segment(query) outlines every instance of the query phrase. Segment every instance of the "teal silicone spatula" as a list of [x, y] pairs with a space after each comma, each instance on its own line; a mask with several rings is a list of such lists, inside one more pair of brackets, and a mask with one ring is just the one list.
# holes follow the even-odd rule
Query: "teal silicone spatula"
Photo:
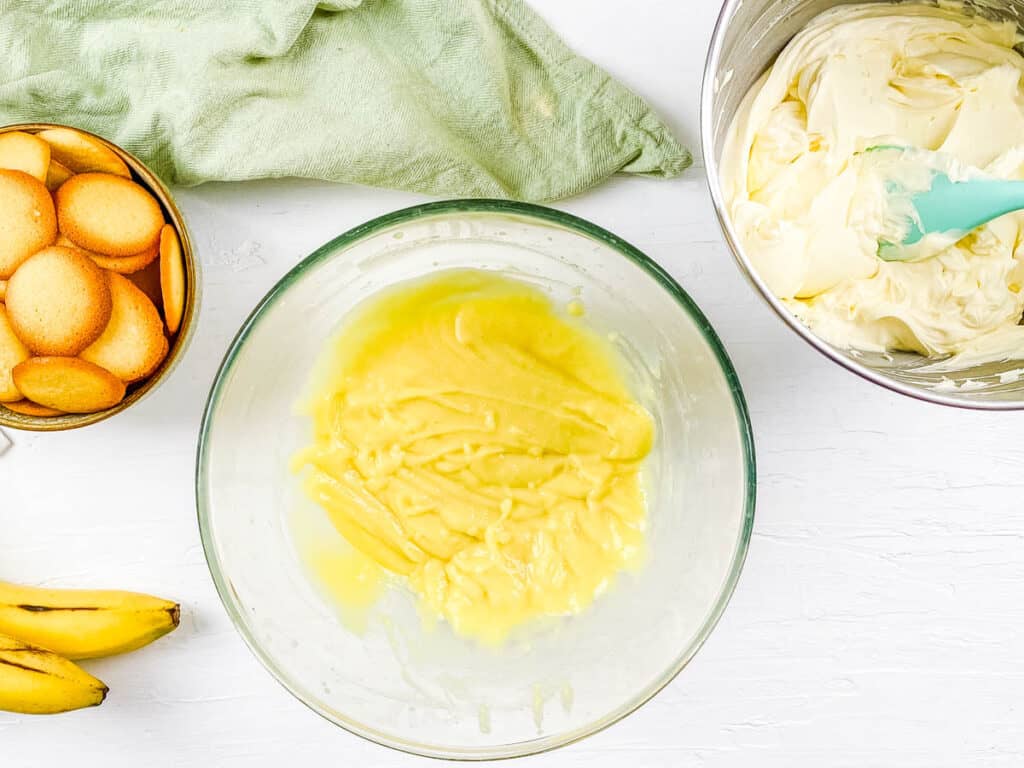
[[[879, 240], [878, 257], [886, 261], [919, 261], [933, 256], [957, 242], [973, 230], [1007, 213], [1024, 209], [1024, 181], [1010, 181], [988, 177], [981, 172], [965, 169], [948, 156], [924, 150], [885, 145], [870, 148], [867, 152], [885, 178], [887, 217], [893, 237]], [[948, 174], [955, 168], [956, 181]]]

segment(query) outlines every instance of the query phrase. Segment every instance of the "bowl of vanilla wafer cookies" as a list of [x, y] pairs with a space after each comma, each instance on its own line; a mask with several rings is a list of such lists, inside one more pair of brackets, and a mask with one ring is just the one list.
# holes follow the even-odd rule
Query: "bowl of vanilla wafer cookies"
[[95, 423], [124, 410], [153, 390], [181, 358], [193, 327], [198, 298], [197, 270], [191, 244], [180, 214], [162, 182], [134, 156], [100, 137], [72, 127], [44, 124], [26, 124], [0, 128], [0, 426], [41, 431], [67, 430]]

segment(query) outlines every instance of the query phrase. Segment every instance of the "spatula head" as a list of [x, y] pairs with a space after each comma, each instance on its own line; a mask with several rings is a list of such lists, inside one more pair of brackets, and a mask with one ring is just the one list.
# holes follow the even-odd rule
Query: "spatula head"
[[918, 261], [931, 257], [952, 246], [974, 229], [1004, 213], [1002, 201], [993, 197], [1006, 182], [992, 179], [976, 169], [966, 166], [952, 156], [920, 149], [879, 144], [861, 155], [866, 169], [880, 180], [885, 198], [882, 232], [879, 238], [878, 257], [886, 261]]

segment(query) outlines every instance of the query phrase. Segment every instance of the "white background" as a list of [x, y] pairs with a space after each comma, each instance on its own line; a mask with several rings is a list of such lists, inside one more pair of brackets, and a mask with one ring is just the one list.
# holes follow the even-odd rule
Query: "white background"
[[[528, 760], [530, 766], [781, 766], [1019, 766], [1024, 764], [1024, 503], [1024, 415], [963, 412], [913, 402], [861, 381], [819, 356], [775, 318], [741, 279], [716, 227], [699, 162], [673, 182], [621, 178], [559, 206], [614, 231], [663, 264], [705, 310], [723, 339], [744, 383], [757, 437], [760, 484], [755, 534], [739, 589], [718, 628], [690, 666], [657, 698], [627, 720], [573, 747]], [[185, 607], [181, 630], [135, 655], [87, 664], [113, 689], [103, 707], [53, 718], [30, 718], [0, 713], [0, 767], [84, 766], [425, 766], [437, 764], [368, 744], [316, 717], [277, 685], [243, 646], [216, 597], [203, 557], [194, 514], [193, 463], [200, 412], [222, 352], [251, 308], [283, 273], [314, 248], [356, 224], [423, 199], [417, 195], [305, 182], [271, 182], [186, 189], [177, 194], [204, 263], [204, 300], [197, 335], [184, 364], [158, 393], [114, 420], [73, 433], [54, 435], [9, 434], [14, 443], [0, 461], [0, 578], [60, 586], [120, 586], [176, 597]], [[624, 4], [589, 0], [532, 0], [535, 6], [569, 42], [652, 102], [697, 154], [700, 74], [718, 0], [641, 0]]]

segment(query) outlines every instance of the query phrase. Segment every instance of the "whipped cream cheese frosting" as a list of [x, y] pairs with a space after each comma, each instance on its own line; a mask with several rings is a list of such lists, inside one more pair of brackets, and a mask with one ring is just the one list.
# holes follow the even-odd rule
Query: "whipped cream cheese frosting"
[[754, 85], [733, 121], [723, 158], [722, 182], [729, 215], [747, 254], [764, 283], [815, 333], [836, 346], [867, 351], [913, 351], [930, 357], [961, 356], [973, 362], [1024, 358], [1024, 328], [1018, 324], [1024, 311], [1024, 252], [1021, 248], [1024, 214], [1009, 214], [973, 232], [935, 256], [918, 262], [884, 262], [877, 257], [878, 241], [886, 229], [883, 187], [865, 149], [881, 145], [899, 145], [944, 153], [952, 161], [1000, 178], [1024, 178], [1024, 59], [1013, 47], [1023, 40], [1014, 22], [988, 20], [950, 4], [877, 3], [840, 6], [817, 17], [789, 43], [770, 70]]

